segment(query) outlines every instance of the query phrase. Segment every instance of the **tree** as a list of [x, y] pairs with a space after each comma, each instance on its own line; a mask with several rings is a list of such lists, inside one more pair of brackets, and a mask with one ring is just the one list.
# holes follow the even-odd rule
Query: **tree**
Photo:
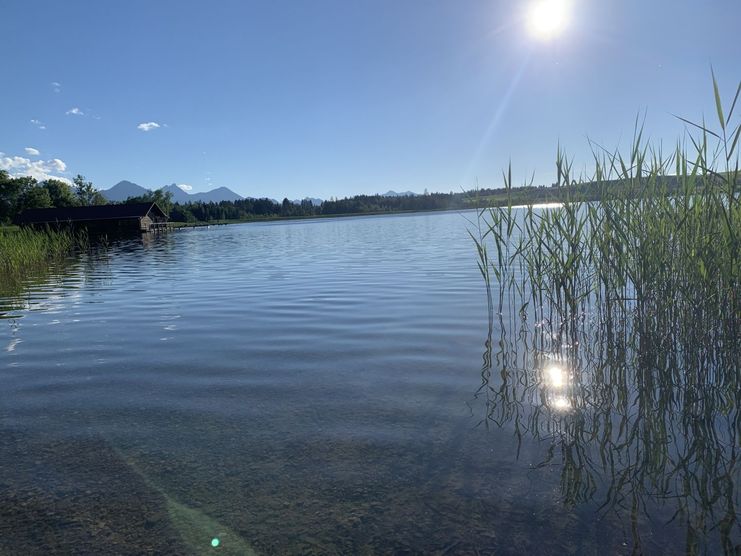
[[189, 204], [185, 205], [176, 204], [170, 213], [170, 217], [175, 221], [180, 222], [187, 222], [189, 223], [196, 222], [197, 218], [193, 213], [191, 209], [193, 205]]
[[60, 180], [53, 179], [49, 179], [41, 183], [47, 191], [54, 207], [65, 207], [76, 206], [78, 203], [78, 199], [70, 186], [66, 183]]
[[314, 212], [314, 207], [313, 202], [309, 199], [303, 199], [301, 202], [301, 214], [305, 216], [308, 215], [313, 215], [315, 211]]
[[149, 203], [154, 202], [168, 215], [173, 209], [172, 192], [165, 192], [159, 188], [159, 190], [151, 191], [139, 196], [129, 197], [125, 200], [125, 204], [142, 203]]
[[17, 202], [20, 191], [20, 184], [18, 180], [10, 177], [7, 171], [0, 169], [0, 222], [7, 222], [13, 219], [16, 214]]
[[107, 200], [105, 198], [94, 186], [92, 182], [86, 181], [84, 176], [78, 174], [73, 180], [76, 188], [76, 192], [80, 205], [86, 206], [95, 205], [102, 205], [107, 204]]
[[19, 197], [17, 210], [18, 214], [24, 210], [38, 208], [51, 208], [53, 205], [52, 200], [47, 189], [41, 185], [35, 183], [27, 187], [26, 187]]
[[171, 212], [173, 205], [172, 199], [173, 195], [171, 192], [165, 192], [160, 189], [153, 191], [153, 200], [167, 215]]

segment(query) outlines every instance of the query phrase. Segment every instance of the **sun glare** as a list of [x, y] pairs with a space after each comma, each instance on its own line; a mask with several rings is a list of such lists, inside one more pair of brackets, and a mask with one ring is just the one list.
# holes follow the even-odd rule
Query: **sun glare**
[[552, 407], [559, 411], [563, 411], [567, 410], [571, 408], [571, 404], [567, 397], [559, 396], [552, 400]]
[[547, 368], [547, 377], [551, 387], [556, 388], [561, 388], [565, 385], [566, 379], [564, 370], [560, 367], [555, 365]]
[[528, 29], [531, 35], [538, 40], [547, 41], [555, 38], [561, 35], [568, 26], [571, 14], [571, 4], [569, 0], [535, 0], [529, 5], [526, 16]]

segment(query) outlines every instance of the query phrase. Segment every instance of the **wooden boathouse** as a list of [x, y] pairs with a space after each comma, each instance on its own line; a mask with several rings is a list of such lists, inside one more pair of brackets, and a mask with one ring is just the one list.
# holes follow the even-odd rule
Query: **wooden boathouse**
[[17, 223], [22, 226], [29, 226], [37, 228], [54, 227], [83, 227], [92, 232], [111, 233], [152, 232], [168, 229], [168, 217], [156, 203], [152, 202], [145, 203], [115, 204], [92, 206], [34, 209], [25, 210], [19, 217]]

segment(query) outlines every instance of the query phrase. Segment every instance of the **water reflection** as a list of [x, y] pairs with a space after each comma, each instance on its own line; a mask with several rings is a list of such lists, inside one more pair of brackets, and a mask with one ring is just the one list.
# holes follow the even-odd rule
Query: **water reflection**
[[566, 412], [574, 408], [572, 400], [573, 396], [572, 385], [573, 387], [574, 378], [566, 362], [554, 357], [546, 355], [542, 357], [542, 361], [539, 375], [541, 388], [541, 399], [543, 404], [554, 412]]
[[718, 322], [715, 331], [716, 342], [707, 342], [707, 335], [678, 334], [668, 330], [652, 315], [631, 307], [618, 321], [598, 310], [597, 318], [580, 317], [579, 325], [569, 324], [568, 342], [559, 341], [561, 329], [554, 334], [551, 326], [530, 326], [527, 313], [515, 317], [505, 313], [490, 323], [477, 399], [485, 401], [485, 423], [513, 430], [519, 444], [528, 439], [549, 443], [546, 457], [537, 466], [558, 466], [562, 501], [567, 506], [584, 505], [597, 511], [596, 519], [617, 518], [630, 533], [633, 553], [651, 552], [645, 543], [658, 531], [680, 535], [686, 553], [712, 553], [737, 554], [741, 547], [741, 525], [739, 519], [739, 441], [741, 429], [738, 344], [731, 333], [736, 323]]

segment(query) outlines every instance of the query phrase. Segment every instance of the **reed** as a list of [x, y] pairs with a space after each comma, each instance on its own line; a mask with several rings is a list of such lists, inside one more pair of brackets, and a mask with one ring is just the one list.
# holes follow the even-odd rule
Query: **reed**
[[6, 280], [19, 280], [27, 273], [41, 269], [62, 261], [76, 252], [87, 248], [88, 244], [87, 234], [83, 231], [59, 230], [48, 230], [38, 231], [27, 228], [22, 228], [18, 230], [0, 232], [0, 274]]
[[[486, 424], [511, 425], [516, 436], [555, 440], [543, 466], [555, 463], [560, 448], [562, 498], [566, 504], [586, 503], [600, 496], [599, 511], [624, 515], [632, 533], [633, 551], [641, 553], [652, 515], [671, 510], [673, 522], [684, 529], [686, 553], [736, 553], [741, 532], [738, 516], [738, 443], [741, 436], [741, 262], [741, 177], [738, 154], [741, 123], [732, 123], [741, 85], [726, 114], [713, 76], [718, 123], [716, 129], [684, 120], [694, 131], [669, 154], [645, 142], [638, 120], [629, 153], [593, 146], [594, 175], [573, 177], [571, 161], [559, 147], [556, 164], [558, 185], [567, 191], [559, 208], [503, 206], [479, 211], [474, 237], [491, 314], [478, 397], [486, 399]], [[582, 196], [579, 182], [588, 182], [600, 195]], [[508, 190], [513, 186], [509, 169], [504, 176]]]
[[[594, 175], [576, 180], [572, 175], [572, 164], [559, 147], [556, 165], [558, 187], [586, 182], [601, 193], [593, 202], [576, 193], [566, 195], [560, 207], [543, 211], [531, 206], [516, 211], [510, 204], [480, 211], [475, 240], [483, 277], [490, 292], [493, 278], [498, 286], [494, 302], [501, 313], [505, 295], [516, 295], [508, 301], [509, 310], [529, 311], [536, 322], [545, 322], [559, 344], [576, 331], [576, 326], [589, 307], [596, 307], [607, 320], [632, 310], [660, 317], [668, 329], [679, 324], [679, 316], [693, 315], [692, 329], [703, 328], [712, 335], [738, 336], [741, 227], [741, 186], [738, 149], [741, 123], [731, 126], [741, 84], [726, 117], [713, 76], [720, 130], [715, 132], [703, 124], [692, 124], [700, 134], [688, 134], [692, 149], [680, 142], [669, 156], [643, 141], [643, 129], [637, 125], [632, 147], [627, 155], [594, 146]], [[511, 169], [503, 175], [507, 191], [512, 189]]]

